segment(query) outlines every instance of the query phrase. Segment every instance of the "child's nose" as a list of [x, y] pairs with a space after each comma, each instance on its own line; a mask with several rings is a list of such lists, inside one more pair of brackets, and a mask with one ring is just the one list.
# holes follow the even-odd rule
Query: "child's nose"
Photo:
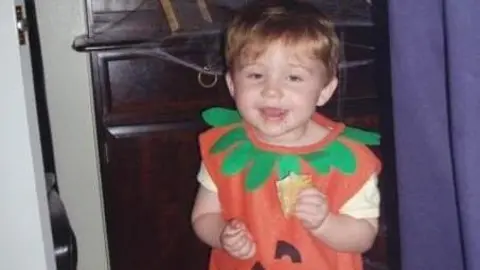
[[262, 94], [263, 97], [274, 98], [278, 98], [283, 96], [283, 92], [280, 85], [279, 86], [278, 82], [269, 80], [270, 81], [267, 81], [263, 89]]

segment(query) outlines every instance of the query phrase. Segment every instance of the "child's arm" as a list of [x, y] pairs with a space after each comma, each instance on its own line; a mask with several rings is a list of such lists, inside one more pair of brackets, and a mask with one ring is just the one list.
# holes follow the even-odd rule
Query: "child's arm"
[[221, 209], [217, 194], [201, 186], [198, 192], [192, 216], [192, 223], [195, 231], [199, 238], [207, 244], [214, 248], [221, 248], [234, 257], [240, 259], [248, 259], [254, 256], [256, 251], [256, 246], [244, 223], [235, 219], [230, 220], [226, 222], [221, 215]]
[[310, 231], [317, 238], [334, 249], [341, 252], [354, 252], [361, 253], [367, 251], [372, 245], [375, 239], [378, 229], [378, 218], [357, 219], [347, 215], [329, 213], [327, 202], [325, 195], [315, 188], [307, 188], [299, 193], [297, 200], [295, 214], [302, 223], [306, 229]]
[[202, 186], [200, 186], [196, 199], [192, 214], [192, 222], [193, 228], [199, 238], [207, 244], [215, 248], [221, 248], [220, 236], [226, 225], [226, 223], [222, 217], [220, 204], [216, 193], [209, 190]]
[[362, 253], [370, 249], [374, 241], [378, 231], [378, 219], [358, 219], [345, 215], [336, 215], [329, 213], [320, 227], [312, 232], [317, 238], [337, 251], [346, 252], [355, 252]]

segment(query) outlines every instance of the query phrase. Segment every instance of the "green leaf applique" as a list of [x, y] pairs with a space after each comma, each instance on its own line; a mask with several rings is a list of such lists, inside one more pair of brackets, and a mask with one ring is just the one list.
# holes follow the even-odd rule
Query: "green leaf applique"
[[318, 174], [324, 175], [328, 174], [330, 171], [331, 163], [328, 154], [323, 151], [319, 151], [308, 154], [302, 156], [302, 157], [310, 166], [316, 170]]
[[247, 173], [245, 181], [245, 186], [248, 191], [253, 191], [260, 187], [260, 186], [264, 184], [271, 174], [275, 164], [276, 156], [277, 155], [267, 152], [262, 151], [257, 153], [253, 158], [253, 162]]
[[231, 146], [240, 141], [244, 141], [248, 140], [246, 133], [244, 129], [240, 127], [232, 129], [218, 139], [210, 150], [211, 153], [218, 153], [223, 151], [227, 149]]
[[[248, 169], [244, 184], [247, 191], [253, 191], [262, 186], [275, 170], [280, 180], [292, 173], [297, 174], [301, 174], [301, 165], [302, 159], [306, 162], [321, 175], [327, 175], [333, 167], [343, 174], [353, 174], [356, 170], [356, 158], [352, 151], [345, 145], [337, 140], [329, 144], [322, 150], [303, 155], [273, 153], [256, 148], [248, 138], [245, 129], [241, 126], [233, 128], [218, 139], [209, 151], [214, 154], [231, 149], [223, 161], [221, 167], [221, 172], [227, 176], [231, 176]], [[240, 114], [235, 110], [217, 107], [205, 110], [202, 114], [204, 121], [214, 127], [220, 127], [242, 122]], [[380, 145], [380, 136], [378, 133], [370, 132], [355, 128], [346, 127], [341, 135], [349, 139], [368, 145]]]
[[223, 161], [222, 164], [221, 170], [223, 174], [230, 176], [234, 175], [242, 171], [249, 164], [252, 159], [252, 157], [255, 153], [255, 149], [251, 142], [247, 141], [242, 141], [229, 153], [227, 155]]
[[202, 117], [207, 124], [214, 127], [226, 126], [235, 123], [241, 122], [241, 117], [239, 113], [235, 110], [217, 107], [213, 107], [206, 110], [202, 112]]
[[331, 165], [335, 167], [344, 174], [353, 174], [356, 170], [356, 159], [352, 151], [346, 146], [342, 143], [338, 141], [334, 141], [324, 149], [325, 154], [326, 152], [330, 158]]
[[335, 168], [344, 174], [353, 174], [356, 170], [356, 159], [352, 151], [346, 146], [342, 143], [338, 141], [334, 141], [326, 146], [323, 150], [304, 155], [302, 157], [310, 166], [316, 170], [319, 174], [324, 175], [328, 174], [332, 168]]
[[301, 160], [299, 156], [293, 155], [278, 155], [277, 161], [276, 166], [277, 164], [277, 172], [280, 180], [284, 179], [289, 175], [292, 173], [296, 174], [300, 174], [301, 170]]
[[361, 143], [367, 145], [380, 145], [380, 141], [381, 137], [380, 134], [373, 132], [365, 131], [360, 129], [349, 127], [345, 127], [345, 128], [341, 135], [346, 137], [350, 139]]

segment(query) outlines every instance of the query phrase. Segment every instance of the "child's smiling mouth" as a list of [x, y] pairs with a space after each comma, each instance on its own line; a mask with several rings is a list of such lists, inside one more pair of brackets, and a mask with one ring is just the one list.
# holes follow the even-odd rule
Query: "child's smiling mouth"
[[261, 116], [264, 120], [273, 121], [279, 121], [284, 120], [288, 112], [287, 110], [279, 108], [273, 107], [264, 107], [259, 109]]

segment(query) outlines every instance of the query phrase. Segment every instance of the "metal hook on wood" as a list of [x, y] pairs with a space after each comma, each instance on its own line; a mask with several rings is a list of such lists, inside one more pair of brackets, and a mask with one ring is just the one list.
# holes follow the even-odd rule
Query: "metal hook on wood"
[[[214, 76], [212, 81], [210, 83], [206, 83], [204, 80], [204, 75], [210, 75], [204, 72], [198, 72], [197, 79], [198, 82], [202, 87], [207, 88], [211, 88], [215, 86], [218, 81], [218, 76], [215, 74], [209, 76]], [[204, 70], [207, 71], [210, 69], [208, 67], [204, 67]]]

